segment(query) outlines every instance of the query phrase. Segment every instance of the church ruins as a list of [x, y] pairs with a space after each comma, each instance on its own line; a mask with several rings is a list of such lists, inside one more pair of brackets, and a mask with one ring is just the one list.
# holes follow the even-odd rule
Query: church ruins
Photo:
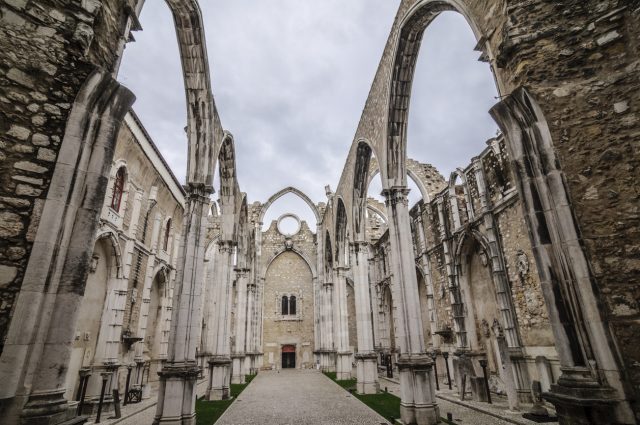
[[[379, 374], [396, 373], [401, 386], [401, 421], [406, 424], [436, 424], [440, 419], [436, 387], [445, 385], [484, 403], [494, 394], [504, 394], [512, 411], [531, 404], [535, 386], [563, 424], [634, 424], [640, 421], [640, 295], [639, 145], [640, 5], [635, 1], [459, 0], [402, 0], [336, 188], [326, 187], [326, 199], [317, 204], [296, 187], [286, 187], [266, 200], [254, 200], [238, 182], [233, 131], [224, 127], [216, 109], [198, 0], [165, 0], [174, 17], [184, 78], [187, 109], [188, 170], [182, 187], [132, 109], [136, 96], [116, 80], [125, 46], [141, 28], [138, 19], [145, 0], [0, 0], [0, 418], [6, 424], [65, 424], [114, 406], [113, 389], [127, 401], [157, 398], [154, 424], [194, 424], [196, 395], [212, 400], [229, 399], [231, 385], [264, 370], [292, 368], [335, 372], [338, 379], [356, 378], [358, 394], [380, 392]], [[407, 122], [415, 66], [425, 28], [444, 10], [463, 14], [477, 38], [476, 49], [492, 70], [500, 98], [489, 112], [501, 129], [474, 158], [446, 177], [432, 166], [407, 157]], [[291, 212], [265, 223], [268, 209], [283, 196], [296, 196], [309, 207], [315, 222], [307, 222]], [[369, 195], [373, 179], [380, 181], [384, 203]], [[409, 206], [408, 182], [418, 187], [420, 201]]]

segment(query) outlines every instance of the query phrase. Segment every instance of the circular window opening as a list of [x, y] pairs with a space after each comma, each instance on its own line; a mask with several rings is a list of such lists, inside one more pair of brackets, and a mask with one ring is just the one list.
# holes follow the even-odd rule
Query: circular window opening
[[289, 236], [293, 235], [299, 232], [301, 226], [300, 221], [296, 215], [290, 214], [285, 214], [279, 218], [277, 224], [278, 230], [282, 235]]

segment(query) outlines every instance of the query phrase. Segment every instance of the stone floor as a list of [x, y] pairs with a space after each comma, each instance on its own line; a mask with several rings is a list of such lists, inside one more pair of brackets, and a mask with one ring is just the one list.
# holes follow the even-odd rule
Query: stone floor
[[[502, 397], [492, 394], [493, 404], [477, 402], [466, 400], [462, 401], [456, 392], [446, 389], [441, 386], [441, 390], [437, 394], [437, 401], [440, 411], [440, 416], [446, 418], [448, 413], [452, 414], [454, 423], [461, 425], [469, 424], [476, 425], [508, 425], [512, 424], [521, 425], [535, 425], [537, 423], [523, 418], [522, 413], [527, 411], [524, 408], [522, 412], [512, 412], [508, 410], [508, 404], [505, 397]], [[380, 377], [380, 386], [383, 391], [385, 389], [389, 392], [400, 397], [400, 387], [398, 381]]]
[[[278, 372], [261, 372], [218, 421], [215, 425], [284, 424], [388, 424], [387, 421], [319, 372], [310, 370], [282, 370]], [[465, 400], [461, 401], [456, 393], [442, 388], [438, 395], [438, 402], [441, 416], [446, 418], [447, 413], [451, 413], [456, 424], [491, 425], [532, 425], [536, 423], [522, 418], [521, 412], [508, 412], [506, 400], [495, 396], [493, 405]], [[152, 398], [137, 404], [131, 404], [122, 408], [122, 419], [107, 419], [113, 413], [108, 413], [100, 423], [106, 425], [150, 425], [154, 419], [156, 400]], [[397, 381], [380, 377], [380, 387], [399, 397], [399, 385]], [[206, 389], [206, 380], [198, 383], [197, 394], [202, 395]]]
[[[104, 415], [100, 423], [102, 425], [151, 425], [153, 421], [156, 411], [157, 399], [155, 395], [152, 398], [144, 400], [140, 403], [136, 403], [121, 407], [121, 418], [116, 419], [112, 417], [114, 412], [110, 412]], [[205, 393], [207, 384], [206, 379], [197, 383], [197, 393], [199, 397]], [[91, 425], [95, 423], [95, 417], [92, 417], [87, 423], [87, 425]]]
[[243, 392], [215, 425], [283, 424], [337, 424], [365, 424], [369, 425], [388, 424], [386, 420], [318, 371], [310, 370], [282, 370], [278, 372], [261, 372]]

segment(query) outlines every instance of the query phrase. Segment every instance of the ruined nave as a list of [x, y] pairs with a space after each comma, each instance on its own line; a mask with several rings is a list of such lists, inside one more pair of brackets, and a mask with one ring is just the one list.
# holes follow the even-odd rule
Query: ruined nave
[[[337, 421], [362, 412], [354, 421], [398, 420], [406, 424], [435, 424], [461, 408], [510, 421], [556, 421], [562, 424], [633, 424], [638, 422], [638, 234], [637, 195], [638, 7], [631, 2], [401, 0], [354, 135], [346, 135], [344, 164], [336, 186], [327, 185], [320, 201], [292, 184], [263, 199], [255, 199], [238, 178], [242, 157], [232, 129], [225, 128], [216, 104], [201, 10], [197, 0], [166, 0], [176, 29], [186, 102], [186, 170], [173, 170], [141, 121], [134, 108], [135, 94], [117, 78], [127, 43], [134, 42], [144, 1], [2, 0], [0, 6], [0, 406], [3, 424], [41, 425], [131, 421], [160, 424], [197, 424], [217, 402], [234, 401], [220, 423], [270, 421], [291, 417], [243, 408], [258, 389], [284, 387], [307, 401], [302, 412], [318, 410], [325, 395], [332, 408], [307, 422]], [[409, 154], [409, 108], [421, 40], [433, 21], [444, 12], [461, 14], [473, 32], [480, 61], [487, 65], [499, 96], [488, 112], [500, 130], [494, 136], [477, 140], [478, 149], [449, 174]], [[278, 203], [294, 197], [304, 210], [273, 214]], [[394, 399], [395, 411], [383, 416], [375, 397]], [[305, 386], [327, 389], [314, 399]], [[464, 412], [450, 418], [464, 423]], [[348, 404], [329, 401], [344, 396]]]

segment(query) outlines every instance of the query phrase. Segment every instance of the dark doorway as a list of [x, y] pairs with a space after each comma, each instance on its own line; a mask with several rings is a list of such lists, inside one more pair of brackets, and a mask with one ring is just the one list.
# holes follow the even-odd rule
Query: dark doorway
[[286, 345], [282, 347], [282, 369], [289, 368], [296, 368], [296, 354], [294, 345]]

